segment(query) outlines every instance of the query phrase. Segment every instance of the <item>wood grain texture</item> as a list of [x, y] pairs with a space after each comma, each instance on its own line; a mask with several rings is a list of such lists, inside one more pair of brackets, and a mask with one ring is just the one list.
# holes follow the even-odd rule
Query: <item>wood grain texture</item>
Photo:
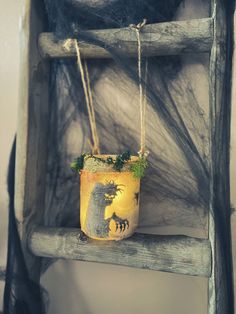
[[39, 270], [40, 266], [40, 259], [37, 259], [28, 252], [25, 240], [32, 227], [32, 223], [42, 223], [44, 214], [41, 209], [44, 204], [45, 186], [45, 177], [47, 154], [48, 107], [48, 92], [49, 70], [48, 62], [42, 59], [39, 54], [36, 37], [44, 30], [47, 23], [45, 19], [45, 11], [41, 1], [33, 0], [25, 0], [22, 6], [23, 10], [21, 17], [20, 28], [21, 47], [20, 48], [20, 91], [18, 109], [17, 144], [16, 145], [16, 173], [15, 196], [15, 204], [16, 214], [19, 224], [20, 234], [22, 241], [22, 246], [31, 278], [38, 282], [40, 274]]
[[233, 283], [231, 230], [231, 216], [229, 182], [229, 153], [231, 98], [231, 83], [232, 55], [233, 5], [231, 1], [216, 0], [212, 0], [212, 12], [214, 21], [213, 36], [213, 44], [210, 56], [210, 109], [211, 137], [210, 141], [211, 145], [210, 150], [211, 157], [210, 186], [210, 202], [209, 225], [209, 239], [211, 243], [213, 264], [212, 265], [212, 275], [209, 281], [209, 314], [220, 314], [225, 313], [230, 314], [234, 313]]
[[[144, 27], [141, 33], [142, 49], [143, 56], [174, 55], [186, 53], [209, 52], [212, 44], [212, 19], [208, 18], [198, 19], [193, 20], [153, 24], [148, 25]], [[80, 41], [81, 55], [82, 57], [91, 58], [107, 58], [111, 57], [109, 52], [102, 47], [106, 46], [114, 47], [118, 53], [133, 57], [137, 57], [137, 38], [135, 32], [130, 28], [123, 28], [121, 29], [114, 29], [83, 31], [82, 35], [93, 37], [94, 36], [103, 43], [101, 46], [87, 43], [82, 40]], [[57, 41], [53, 33], [42, 33], [39, 37], [39, 46], [41, 51], [41, 55], [45, 58], [61, 58], [76, 57], [76, 52], [74, 46], [68, 51], [63, 47], [64, 41], [62, 40]]]
[[209, 241], [204, 239], [200, 239], [183, 236], [161, 236], [135, 233], [135, 235], [128, 239], [120, 241], [98, 241], [87, 238], [80, 229], [38, 227], [32, 233], [29, 239], [28, 243], [31, 250], [36, 256], [42, 256], [46, 257], [72, 259], [84, 261], [107, 263], [132, 267], [155, 270], [188, 275], [197, 276], [209, 277], [211, 272], [211, 253]]
[[116, 1], [117, 0], [77, 0], [76, 2], [81, 4], [85, 4], [86, 6], [93, 7], [101, 7], [105, 5], [109, 5]]

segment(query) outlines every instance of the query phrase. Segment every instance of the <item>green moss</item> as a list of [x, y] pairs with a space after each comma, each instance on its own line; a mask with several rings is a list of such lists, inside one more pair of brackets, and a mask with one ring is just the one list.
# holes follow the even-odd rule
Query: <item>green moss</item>
[[120, 155], [120, 156], [123, 161], [129, 161], [131, 159], [131, 155], [130, 151], [125, 151], [124, 153]]
[[108, 157], [107, 160], [107, 164], [113, 164], [114, 162], [112, 157]]
[[117, 156], [115, 161], [114, 164], [114, 169], [118, 171], [120, 171], [123, 167], [125, 162], [129, 161], [131, 158], [131, 156], [130, 151], [126, 151], [122, 154]]
[[74, 171], [78, 172], [78, 173], [83, 169], [84, 165], [84, 160], [86, 156], [86, 154], [83, 154], [80, 156], [74, 161], [70, 164], [71, 169]]
[[[92, 158], [93, 162], [90, 166], [92, 165], [90, 171], [95, 172], [100, 162], [110, 165], [117, 171], [121, 171], [124, 166], [127, 162], [131, 160], [131, 156], [130, 151], [125, 151], [125, 152], [121, 154], [116, 156], [116, 158], [112, 158], [110, 155], [106, 159], [95, 156], [88, 154], [83, 154], [70, 164], [72, 170], [78, 172], [79, 174], [84, 167], [84, 161], [89, 158]], [[139, 178], [143, 177], [145, 173], [145, 169], [148, 167], [148, 163], [146, 157], [147, 156], [140, 155], [138, 160], [133, 162], [132, 163], [130, 167], [131, 170], [134, 176], [134, 177]]]
[[145, 169], [148, 167], [148, 163], [146, 157], [141, 156], [136, 162], [131, 165], [131, 170], [135, 178], [142, 178], [145, 174]]

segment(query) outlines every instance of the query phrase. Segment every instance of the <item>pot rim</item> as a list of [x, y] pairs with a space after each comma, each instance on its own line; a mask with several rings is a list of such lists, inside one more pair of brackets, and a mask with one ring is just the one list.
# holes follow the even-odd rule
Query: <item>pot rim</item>
[[[103, 160], [105, 161], [109, 156], [113, 159], [114, 159], [119, 155], [111, 154], [97, 154], [95, 155], [86, 157], [84, 160], [84, 166], [80, 173], [84, 172], [83, 171], [96, 173], [97, 172], [104, 172], [117, 173], [122, 172], [122, 173], [126, 172], [130, 173], [131, 171], [131, 165], [138, 161], [139, 157], [133, 155], [131, 156], [131, 160], [125, 161], [123, 167], [119, 170], [114, 169], [114, 164], [109, 164], [102, 161]], [[97, 157], [102, 159], [102, 160], [96, 159], [92, 157]]]

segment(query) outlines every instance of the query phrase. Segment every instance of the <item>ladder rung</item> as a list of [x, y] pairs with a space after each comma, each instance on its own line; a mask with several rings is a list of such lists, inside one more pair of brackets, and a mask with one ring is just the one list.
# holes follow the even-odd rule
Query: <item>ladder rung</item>
[[[142, 56], [175, 55], [185, 53], [200, 53], [209, 52], [211, 48], [213, 35], [213, 23], [211, 18], [206, 18], [202, 19], [197, 19], [182, 21], [169, 22], [146, 25], [142, 31], [141, 35], [142, 45]], [[122, 28], [120, 29], [116, 29], [94, 30], [84, 31], [83, 34], [91, 35], [102, 41], [108, 46], [115, 47], [116, 51], [117, 51], [131, 57], [137, 56], [137, 38], [135, 32], [129, 28]], [[63, 47], [64, 41], [62, 40], [56, 40], [53, 33], [41, 33], [39, 37], [39, 47], [42, 56], [46, 58], [61, 58], [76, 57], [76, 52], [74, 46], [68, 51]], [[109, 58], [110, 56], [108, 51], [101, 47], [81, 41], [80, 43], [81, 53], [81, 57], [92, 58]]]
[[37, 256], [56, 258], [72, 259], [84, 261], [107, 263], [132, 267], [162, 271], [196, 276], [209, 277], [211, 273], [211, 250], [209, 240], [194, 238], [180, 235], [174, 236], [163, 236], [137, 233], [130, 238], [120, 241], [98, 241], [87, 238], [80, 229], [37, 227], [31, 234], [29, 241], [29, 246], [32, 252]]

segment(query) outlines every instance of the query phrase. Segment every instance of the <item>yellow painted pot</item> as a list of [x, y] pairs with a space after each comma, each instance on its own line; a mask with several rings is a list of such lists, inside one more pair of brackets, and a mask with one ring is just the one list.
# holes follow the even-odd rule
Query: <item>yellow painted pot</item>
[[[84, 167], [81, 172], [80, 187], [80, 214], [81, 228], [84, 233], [91, 238], [99, 240], [120, 240], [131, 236], [134, 232], [138, 224], [139, 214], [139, 202], [140, 182], [140, 178], [135, 178], [130, 170], [132, 163], [137, 160], [137, 157], [132, 157], [119, 172], [114, 170], [112, 165], [109, 165], [100, 161], [95, 160], [91, 157], [84, 161]], [[104, 158], [109, 157], [106, 155], [101, 155], [97, 157]]]

